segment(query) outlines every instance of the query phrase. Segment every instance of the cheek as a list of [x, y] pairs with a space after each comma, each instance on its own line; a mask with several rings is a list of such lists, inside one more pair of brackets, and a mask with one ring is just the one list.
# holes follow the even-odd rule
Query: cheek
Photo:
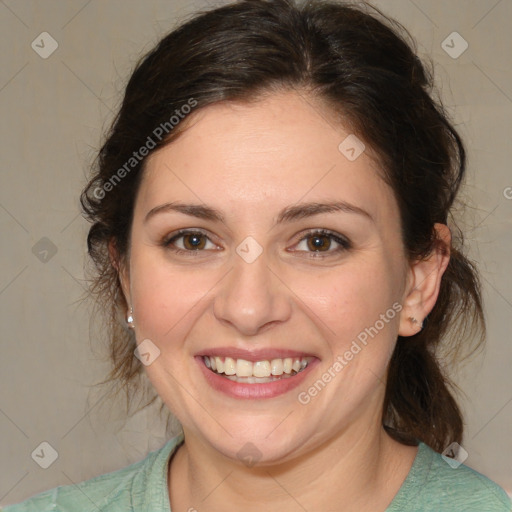
[[[380, 262], [368, 260], [336, 268], [331, 272], [316, 275], [314, 279], [308, 280], [304, 277], [297, 277], [296, 292], [322, 321], [327, 330], [329, 339], [341, 349], [348, 344], [362, 332], [378, 323], [378, 330], [387, 331], [396, 324], [396, 314], [392, 306], [396, 301], [398, 296], [395, 290], [392, 270]], [[381, 315], [385, 315], [385, 323], [382, 327]]]
[[330, 274], [314, 280], [315, 286], [302, 291], [310, 294], [307, 304], [313, 311], [318, 319], [315, 324], [325, 326], [323, 339], [325, 359], [321, 379], [335, 383], [317, 401], [327, 407], [334, 399], [340, 406], [340, 411], [358, 410], [361, 403], [374, 397], [375, 393], [382, 392], [389, 360], [392, 354], [397, 337], [399, 313], [401, 309], [398, 299], [392, 269], [380, 262], [367, 260], [361, 265], [349, 265]]
[[180, 339], [179, 333], [184, 331], [198, 309], [202, 300], [207, 300], [207, 292], [216, 284], [212, 276], [211, 280], [208, 273], [197, 270], [193, 271], [191, 267], [170, 265], [157, 251], [142, 250], [133, 252], [131, 262], [131, 282], [133, 298], [133, 305], [138, 337], [151, 338], [158, 346]]

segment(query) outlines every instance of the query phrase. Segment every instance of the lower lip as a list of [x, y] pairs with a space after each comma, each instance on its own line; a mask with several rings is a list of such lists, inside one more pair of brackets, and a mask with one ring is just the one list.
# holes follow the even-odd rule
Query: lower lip
[[268, 383], [252, 384], [236, 382], [221, 376], [207, 368], [202, 357], [196, 357], [196, 360], [207, 381], [212, 388], [234, 398], [245, 399], [261, 399], [272, 398], [286, 393], [297, 387], [301, 384], [318, 361], [318, 359], [313, 359], [304, 370], [292, 377], [279, 379]]

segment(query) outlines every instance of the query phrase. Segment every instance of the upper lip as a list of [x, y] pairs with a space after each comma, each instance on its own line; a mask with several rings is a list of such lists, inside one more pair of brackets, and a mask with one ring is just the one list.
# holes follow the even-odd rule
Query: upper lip
[[274, 348], [249, 349], [244, 349], [233, 347], [218, 347], [216, 348], [206, 349], [197, 353], [196, 356], [201, 357], [207, 356], [212, 357], [230, 357], [234, 359], [242, 359], [253, 362], [266, 360], [291, 358], [315, 357], [313, 354], [302, 351]]

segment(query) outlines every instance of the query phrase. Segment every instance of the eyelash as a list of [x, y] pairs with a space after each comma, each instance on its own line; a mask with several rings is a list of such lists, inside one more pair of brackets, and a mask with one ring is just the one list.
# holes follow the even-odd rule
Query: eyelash
[[[323, 258], [346, 251], [352, 248], [351, 243], [346, 239], [334, 232], [324, 229], [317, 229], [309, 232], [298, 241], [296, 245], [310, 238], [314, 238], [316, 236], [327, 236], [339, 245], [339, 247], [333, 250], [323, 251], [306, 251], [311, 258]], [[172, 244], [177, 240], [187, 235], [204, 235], [209, 241], [213, 243], [205, 233], [197, 229], [193, 230], [187, 229], [183, 229], [161, 241], [163, 246], [177, 254], [182, 254], [191, 257], [198, 257], [200, 252], [204, 252], [205, 249], [199, 250], [186, 250], [175, 247]]]

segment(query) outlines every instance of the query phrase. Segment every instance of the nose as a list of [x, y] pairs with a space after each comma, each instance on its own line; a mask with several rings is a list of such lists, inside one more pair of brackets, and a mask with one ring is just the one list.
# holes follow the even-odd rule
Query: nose
[[220, 283], [213, 305], [213, 312], [218, 321], [235, 329], [240, 333], [247, 336], [253, 336], [267, 329], [270, 325], [287, 321], [291, 313], [291, 292], [280, 278], [278, 272], [270, 267], [264, 253], [251, 263], [246, 262], [241, 257], [235, 256], [234, 267]]

